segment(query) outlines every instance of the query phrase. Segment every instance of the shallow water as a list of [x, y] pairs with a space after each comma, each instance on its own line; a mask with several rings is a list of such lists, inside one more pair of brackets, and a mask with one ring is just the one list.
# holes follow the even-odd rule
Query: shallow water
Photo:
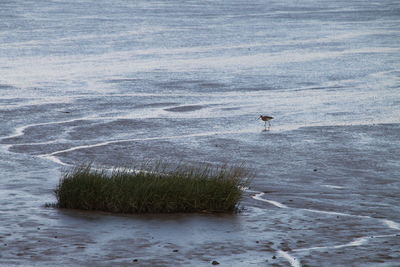
[[[209, 266], [214, 259], [224, 265], [241, 266], [395, 266], [399, 261], [400, 215], [399, 204], [400, 174], [399, 137], [400, 71], [400, 8], [397, 1], [251, 1], [75, 1], [1, 1], [0, 8], [0, 226], [0, 265], [43, 266], [58, 264], [77, 266], [109, 266], [133, 264], [139, 266]], [[244, 163], [257, 173], [242, 202], [243, 212], [236, 215], [161, 215], [127, 216], [75, 211], [62, 211], [44, 207], [45, 202], [55, 202], [53, 192], [63, 169], [86, 161], [107, 167], [128, 165], [140, 159], [164, 159], [194, 163]], [[263, 122], [257, 120], [260, 114], [273, 115], [272, 128], [265, 132]]]

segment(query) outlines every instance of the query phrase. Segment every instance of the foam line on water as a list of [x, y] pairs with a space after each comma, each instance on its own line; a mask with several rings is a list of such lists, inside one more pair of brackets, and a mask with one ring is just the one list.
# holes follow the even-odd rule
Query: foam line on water
[[400, 224], [394, 221], [386, 219], [375, 218], [370, 216], [364, 215], [360, 215], [350, 214], [338, 212], [325, 211], [312, 209], [300, 209], [302, 210], [310, 212], [324, 214], [340, 216], [354, 217], [364, 219], [368, 219], [377, 220], [381, 222], [384, 225], [392, 229], [396, 230], [400, 230]]
[[369, 237], [372, 238], [384, 238], [395, 237], [399, 237], [400, 235], [400, 234], [388, 234], [386, 235], [376, 235]]
[[329, 185], [321, 185], [324, 187], [335, 189], [343, 189], [344, 187], [343, 186]]
[[400, 224], [396, 222], [386, 219], [381, 219], [382, 222], [390, 228], [395, 230], [399, 230], [400, 232]]
[[69, 167], [73, 165], [69, 164], [68, 164], [60, 160], [58, 157], [50, 155], [40, 155], [37, 157], [49, 160], [57, 164], [64, 166], [68, 166]]
[[131, 116], [109, 116], [101, 117], [93, 116], [90, 116], [86, 117], [76, 118], [72, 119], [59, 121], [44, 122], [40, 123], [29, 124], [17, 127], [14, 129], [14, 133], [10, 135], [2, 137], [1, 137], [0, 141], [1, 140], [13, 138], [19, 137], [24, 135], [24, 131], [29, 128], [32, 127], [51, 125], [53, 125], [69, 123], [81, 121], [100, 121], [124, 119], [131, 118]]
[[361, 238], [357, 238], [350, 242], [344, 244], [331, 246], [321, 246], [305, 248], [297, 249], [292, 250], [295, 252], [309, 251], [316, 250], [327, 250], [345, 248], [345, 247], [360, 246], [366, 244], [368, 241], [369, 237], [359, 237]]
[[28, 146], [43, 145], [56, 144], [60, 142], [61, 140], [59, 139], [54, 140], [41, 142], [35, 142], [25, 143], [11, 144], [7, 144], [10, 146]]
[[236, 131], [238, 130], [234, 131], [212, 132], [197, 133], [193, 134], [179, 135], [167, 136], [163, 136], [143, 138], [137, 138], [121, 139], [109, 141], [102, 142], [88, 145], [84, 145], [73, 147], [66, 149], [58, 151], [53, 152], [49, 154], [43, 154], [46, 155], [55, 155], [63, 153], [70, 152], [82, 149], [89, 148], [99, 147], [114, 144], [129, 142], [146, 141], [159, 140], [178, 139], [192, 137], [199, 137], [217, 135], [230, 134], [251, 133], [255, 131], [253, 130], [242, 130]]
[[[306, 248], [294, 249], [290, 251], [296, 252], [300, 252], [318, 250], [330, 250], [343, 248], [348, 247], [352, 247], [365, 245], [370, 239], [377, 238], [381, 238], [396, 237], [400, 234], [390, 234], [386, 235], [365, 236], [357, 238], [349, 242], [348, 243], [330, 246], [319, 246]], [[375, 218], [370, 216], [360, 215], [356, 215], [338, 212], [325, 211], [321, 210], [299, 208], [296, 210], [301, 210], [315, 213], [331, 215], [339, 216], [354, 217], [364, 219], [370, 219], [377, 220], [385, 225], [391, 229], [400, 231], [400, 224], [391, 220]], [[247, 189], [248, 192], [255, 193], [252, 197], [253, 199], [268, 203], [280, 208], [289, 209], [297, 209], [295, 208], [291, 208], [283, 204], [276, 201], [268, 200], [261, 197], [265, 195], [265, 193], [261, 192], [256, 193], [256, 191]], [[300, 261], [286, 251], [278, 250], [278, 255], [284, 258], [289, 262], [292, 267], [301, 267]]]
[[302, 266], [299, 260], [293, 256], [291, 255], [287, 252], [282, 250], [278, 250], [278, 255], [284, 258], [289, 262], [292, 267], [300, 267]]
[[253, 196], [252, 197], [252, 198], [260, 201], [266, 202], [275, 206], [279, 208], [287, 208], [289, 207], [285, 205], [276, 201], [270, 200], [268, 200], [261, 197], [266, 194], [262, 192], [261, 192]]
[[325, 250], [338, 249], [347, 247], [360, 246], [367, 244], [371, 239], [378, 238], [387, 238], [399, 236], [396, 234], [391, 234], [389, 235], [382, 235], [366, 236], [357, 238], [347, 243], [339, 245], [329, 246], [321, 246], [305, 248], [298, 249], [294, 249], [291, 251], [295, 252], [299, 252], [317, 250]]
[[87, 118], [73, 119], [61, 121], [51, 122], [40, 123], [30, 124], [22, 126], [16, 128], [15, 127], [14, 134], [0, 138], [2, 139], [0, 140], [14, 138], [19, 137], [24, 135], [24, 132], [27, 128], [39, 126], [51, 125], [67, 123], [84, 120], [90, 120], [89, 117]]
[[306, 209], [302, 208], [301, 210], [307, 211], [310, 212], [324, 214], [331, 215], [342, 216], [353, 217], [364, 218], [373, 219], [372, 217], [368, 216], [359, 215], [355, 215], [344, 213], [339, 212], [327, 211], [312, 209]]

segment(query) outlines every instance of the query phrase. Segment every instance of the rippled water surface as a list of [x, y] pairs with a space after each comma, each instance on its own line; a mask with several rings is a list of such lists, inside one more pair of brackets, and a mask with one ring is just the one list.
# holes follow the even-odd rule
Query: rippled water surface
[[[195, 1], [84, 1], [2, 1], [0, 5], [0, 266], [52, 266], [56, 264], [78, 266], [209, 266], [214, 259], [224, 266], [396, 266], [400, 260], [400, 198], [400, 133], [400, 6], [398, 1], [317, 1], [241, 1], [237, 0]], [[193, 163], [244, 163], [257, 174], [242, 200], [243, 212], [235, 215], [162, 215], [128, 216], [58, 210], [44, 207], [45, 202], [55, 202], [53, 192], [63, 169], [87, 161], [106, 167], [125, 166], [142, 159], [163, 159]], [[257, 119], [261, 114], [274, 116], [269, 131], [265, 131], [263, 122]]]

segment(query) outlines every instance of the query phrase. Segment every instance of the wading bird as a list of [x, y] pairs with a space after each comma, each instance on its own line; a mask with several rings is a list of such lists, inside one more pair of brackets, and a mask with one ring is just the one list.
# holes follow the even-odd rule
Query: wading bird
[[271, 120], [274, 118], [270, 116], [266, 116], [260, 115], [259, 119], [260, 119], [265, 122], [265, 130], [267, 130], [267, 127], [266, 126], [268, 121], [269, 126], [268, 129], [269, 130], [271, 126], [270, 121]]

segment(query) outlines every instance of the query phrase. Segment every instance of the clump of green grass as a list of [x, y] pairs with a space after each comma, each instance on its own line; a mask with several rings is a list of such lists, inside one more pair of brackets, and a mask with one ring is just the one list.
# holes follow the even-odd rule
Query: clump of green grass
[[119, 213], [163, 213], [186, 212], [235, 212], [242, 195], [242, 187], [248, 185], [247, 171], [241, 167], [213, 167], [206, 165], [199, 167], [194, 167], [181, 164], [174, 168], [157, 165], [147, 170], [135, 171], [128, 169], [115, 169], [111, 171], [95, 169], [88, 165], [75, 168], [67, 172], [61, 177], [60, 182], [55, 191], [57, 202], [55, 206], [62, 208], [105, 211]]

